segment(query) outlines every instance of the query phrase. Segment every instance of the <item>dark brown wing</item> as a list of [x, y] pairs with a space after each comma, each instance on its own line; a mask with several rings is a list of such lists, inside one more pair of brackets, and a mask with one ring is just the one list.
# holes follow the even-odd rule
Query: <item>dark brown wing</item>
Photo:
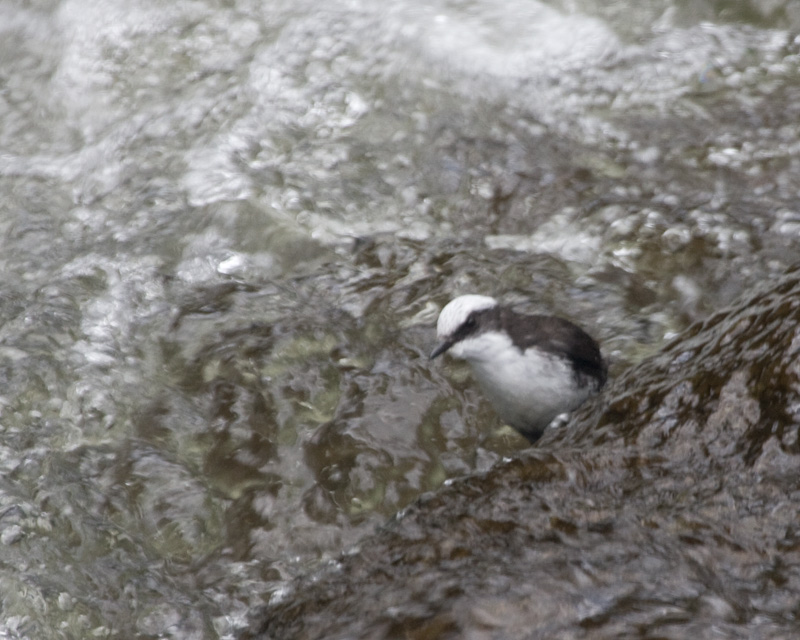
[[582, 329], [569, 321], [560, 317], [538, 315], [530, 316], [519, 314], [507, 308], [498, 308], [495, 320], [499, 327], [507, 332], [515, 346], [522, 350], [535, 346], [545, 351], [567, 356], [573, 364], [577, 374], [591, 377], [599, 382], [598, 388], [604, 386], [607, 375], [607, 370], [597, 342]]

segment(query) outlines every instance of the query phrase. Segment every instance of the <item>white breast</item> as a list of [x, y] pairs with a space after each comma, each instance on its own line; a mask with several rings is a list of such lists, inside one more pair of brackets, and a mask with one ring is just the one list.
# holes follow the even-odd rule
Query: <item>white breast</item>
[[515, 347], [508, 336], [498, 332], [487, 332], [455, 344], [450, 351], [453, 356], [466, 359], [471, 365], [478, 381], [500, 417], [506, 423], [522, 431], [543, 430], [558, 414], [570, 411], [578, 407], [593, 392], [590, 387], [579, 388], [570, 363], [564, 359], [535, 348], [529, 348], [524, 353]]

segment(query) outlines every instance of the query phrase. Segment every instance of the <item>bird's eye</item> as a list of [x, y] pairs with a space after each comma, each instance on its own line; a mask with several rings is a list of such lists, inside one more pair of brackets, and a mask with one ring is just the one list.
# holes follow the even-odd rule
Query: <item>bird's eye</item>
[[464, 322], [464, 326], [470, 328], [475, 326], [476, 322], [476, 320], [474, 316], [470, 315]]

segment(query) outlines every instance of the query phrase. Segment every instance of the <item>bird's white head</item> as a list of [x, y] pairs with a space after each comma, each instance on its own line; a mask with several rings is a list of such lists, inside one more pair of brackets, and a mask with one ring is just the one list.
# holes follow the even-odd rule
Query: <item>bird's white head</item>
[[[466, 343], [465, 340], [471, 329], [475, 329], [474, 320], [472, 325], [468, 327], [467, 324], [474, 312], [493, 308], [497, 306], [497, 301], [492, 297], [477, 295], [463, 295], [453, 300], [444, 307], [439, 316], [437, 324], [437, 333], [440, 343], [429, 357], [433, 358], [453, 348], [451, 352], [455, 357], [468, 357], [464, 349]], [[463, 332], [467, 328], [467, 335]]]
[[497, 306], [497, 300], [488, 296], [470, 294], [458, 297], [449, 302], [442, 310], [439, 316], [437, 324], [437, 336], [440, 340], [444, 340], [452, 336], [455, 332], [467, 319], [471, 313]]

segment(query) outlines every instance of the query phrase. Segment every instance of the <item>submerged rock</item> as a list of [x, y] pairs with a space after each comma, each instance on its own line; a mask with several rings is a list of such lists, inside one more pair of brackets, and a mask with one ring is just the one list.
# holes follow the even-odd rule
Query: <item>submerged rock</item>
[[796, 596], [800, 591], [800, 302], [800, 269], [795, 268], [777, 282], [691, 328], [657, 355], [618, 377], [604, 395], [578, 413], [569, 428], [549, 432], [538, 446], [484, 474], [463, 478], [424, 498], [326, 569], [298, 581], [263, 612], [252, 638], [481, 638], [710, 637], [800, 638]]

